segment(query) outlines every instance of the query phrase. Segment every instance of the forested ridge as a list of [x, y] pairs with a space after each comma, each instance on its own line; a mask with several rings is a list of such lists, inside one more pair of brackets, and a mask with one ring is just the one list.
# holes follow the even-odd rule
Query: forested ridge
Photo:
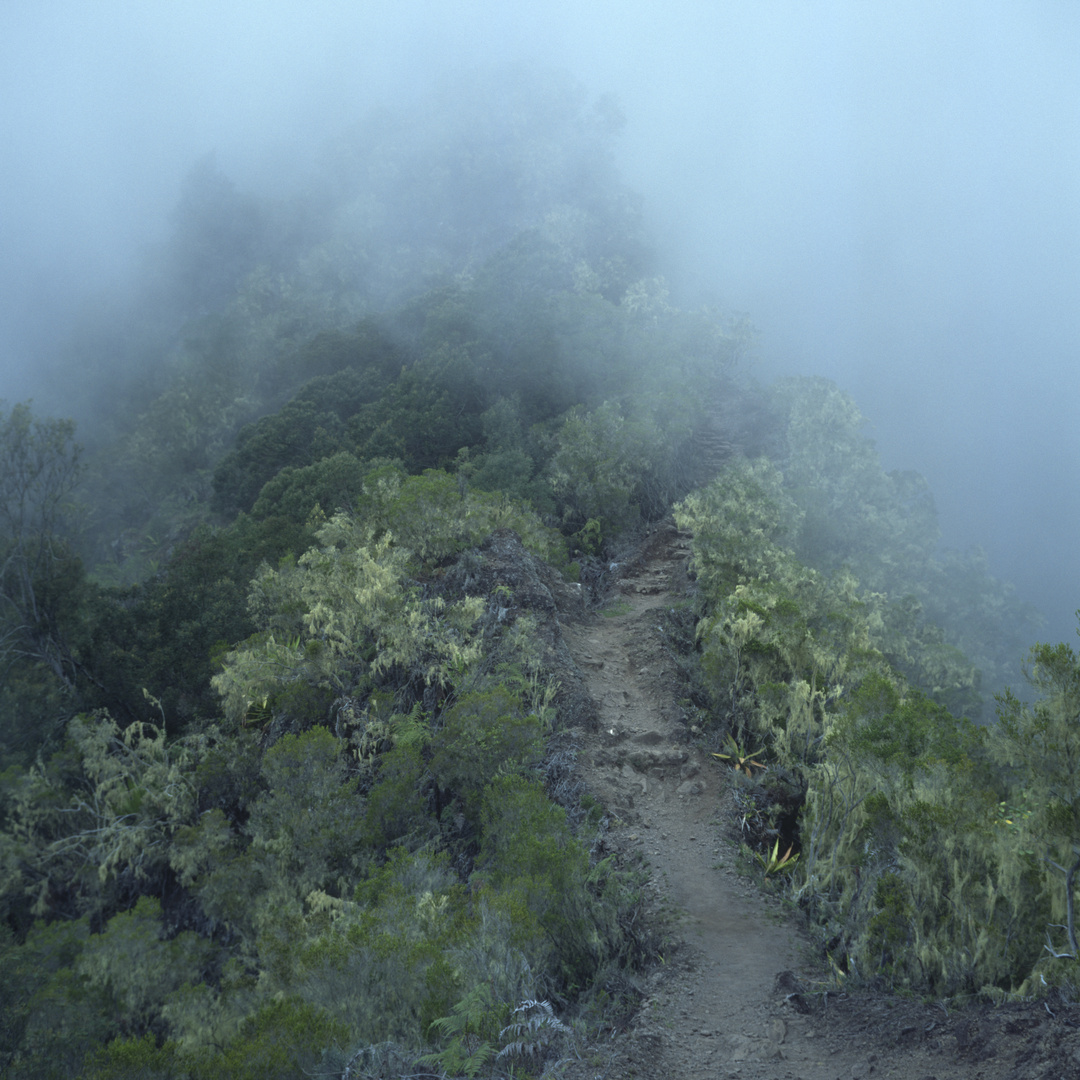
[[933, 496], [919, 474], [884, 471], [853, 399], [817, 376], [758, 385], [745, 364], [754, 337], [746, 317], [673, 305], [636, 206], [611, 165], [619, 109], [561, 80], [531, 75], [507, 95], [479, 79], [455, 85], [409, 118], [377, 114], [328, 147], [301, 195], [276, 201], [238, 191], [209, 158], [192, 169], [174, 218], [172, 240], [149, 256], [143, 289], [122, 308], [92, 314], [62, 359], [77, 424], [8, 402], [0, 415], [0, 1069], [14, 1077], [393, 1075], [535, 1075], [625, 1010], [663, 935], [642, 917], [641, 868], [604, 850], [605, 811], [575, 781], [567, 734], [590, 717], [557, 677], [557, 615], [570, 597], [593, 603], [644, 525], [670, 515], [692, 536], [695, 608], [668, 612], [673, 639], [685, 640], [686, 712], [707, 748], [740, 766], [744, 830], [765, 871], [801, 909], [838, 978], [943, 998], [1074, 991], [1077, 946], [1071, 897], [1080, 842], [1080, 660], [1071, 645], [1037, 644], [1038, 617], [989, 573], [981, 554], [940, 549]]

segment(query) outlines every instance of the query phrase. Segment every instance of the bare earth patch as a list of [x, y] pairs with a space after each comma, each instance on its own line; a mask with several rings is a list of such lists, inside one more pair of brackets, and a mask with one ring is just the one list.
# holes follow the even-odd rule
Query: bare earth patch
[[607, 1044], [594, 1046], [574, 1071], [574, 1076], [676, 1080], [735, 1078], [745, 1080], [844, 1080], [870, 1076], [915, 1080], [1070, 1080], [1080, 1079], [1080, 1007], [1052, 1002], [958, 1010], [875, 992], [829, 993], [827, 974], [799, 924], [798, 914], [739, 873], [729, 767], [710, 756], [709, 749], [689, 732], [680, 698], [686, 694], [659, 615], [686, 600], [688, 541], [669, 522], [653, 528], [635, 559], [616, 570], [618, 581], [603, 609], [562, 627], [562, 641], [597, 708], [599, 726], [582, 737], [578, 757], [580, 777], [616, 823], [605, 842], [647, 859], [656, 906], [673, 908], [678, 941], [646, 980], [646, 996], [631, 1022]]

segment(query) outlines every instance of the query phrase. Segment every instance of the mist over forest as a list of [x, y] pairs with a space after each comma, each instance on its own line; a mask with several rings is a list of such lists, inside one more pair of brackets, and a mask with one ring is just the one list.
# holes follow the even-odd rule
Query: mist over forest
[[609, 94], [627, 122], [613, 153], [625, 183], [640, 195], [658, 266], [680, 304], [709, 301], [748, 315], [757, 330], [756, 372], [825, 374], [854, 395], [889, 468], [915, 468], [935, 492], [945, 544], [983, 547], [993, 568], [1047, 613], [1049, 638], [1071, 637], [1080, 578], [1072, 541], [1080, 525], [1080, 457], [1068, 448], [1080, 379], [1076, 353], [1080, 275], [1080, 80], [1075, 63], [1080, 17], [1070, 4], [907, 4], [887, 11], [854, 3], [742, 5], [541, 4], [524, 11], [488, 3], [407, 3], [266, 5], [254, 19], [246, 4], [8, 4], [0, 16], [0, 91], [6, 136], [0, 155], [0, 391], [10, 401], [32, 396], [46, 409], [63, 375], [40, 376], [62, 352], [79, 365], [71, 328], [127, 302], [153, 248], [167, 240], [185, 176], [208, 153], [240, 192], [283, 199], [303, 189], [328, 141], [380, 107], [406, 117], [447, 73], [507, 63], [563, 68], [594, 95]]
[[393, 3], [139, 4], [6, 4], [0, 15], [0, 739], [0, 1072], [16, 1077], [220, 1077], [516, 1074], [611, 1035], [643, 1001], [641, 976], [663, 961], [664, 926], [647, 911], [643, 863], [616, 842], [624, 820], [587, 787], [578, 758], [600, 723], [562, 625], [595, 617], [657, 537], [677, 538], [677, 584], [647, 614], [673, 678], [673, 730], [715, 767], [735, 766], [743, 857], [791, 901], [834, 978], [948, 1002], [1078, 998], [1073, 882], [1080, 869], [1080, 653], [1074, 648], [1080, 479], [1073, 413], [1080, 394], [1080, 14], [1059, 4], [549, 4]]

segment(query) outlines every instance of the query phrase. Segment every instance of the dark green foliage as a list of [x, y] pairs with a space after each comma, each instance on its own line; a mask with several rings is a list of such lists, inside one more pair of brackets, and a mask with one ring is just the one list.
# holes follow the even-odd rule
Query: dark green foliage
[[106, 1046], [94, 1050], [88, 1056], [81, 1074], [85, 1080], [183, 1080], [191, 1075], [181, 1058], [174, 1043], [166, 1042], [159, 1047], [154, 1036], [149, 1033], [143, 1036], [113, 1040]]
[[346, 430], [340, 418], [333, 413], [320, 411], [311, 401], [293, 401], [277, 413], [243, 429], [237, 440], [237, 450], [218, 466], [214, 476], [216, 508], [250, 510], [261, 488], [283, 468], [307, 466], [339, 451], [349, 448]]
[[223, 510], [250, 510], [264, 485], [286, 467], [294, 469], [312, 465], [329, 456], [354, 449], [356, 444], [346, 424], [365, 404], [377, 400], [384, 389], [384, 380], [378, 373], [347, 368], [332, 375], [317, 377], [309, 382], [279, 411], [243, 428], [237, 437], [236, 448], [223, 459], [214, 472], [214, 506]]
[[509, 1012], [505, 1003], [496, 1001], [489, 988], [481, 984], [455, 1004], [448, 1015], [434, 1019], [431, 1029], [437, 1033], [444, 1045], [442, 1051], [424, 1058], [425, 1062], [437, 1064], [454, 1075], [463, 1075], [472, 1079], [487, 1070], [496, 1055], [495, 1044]]
[[356, 818], [359, 806], [353, 781], [347, 780], [339, 742], [324, 727], [316, 727], [301, 736], [285, 735], [265, 753], [261, 767], [267, 791], [253, 805], [246, 828], [252, 836], [266, 838], [276, 857], [297, 861], [280, 874], [299, 888], [318, 887], [345, 871], [355, 857]]
[[60, 922], [35, 928], [20, 946], [8, 940], [0, 948], [2, 964], [0, 1031], [0, 1065], [4, 1066], [4, 1075], [15, 1080], [38, 1078], [61, 1078], [79, 1074], [84, 1055], [96, 1045], [116, 1035], [113, 1005], [105, 989], [92, 983], [78, 971], [78, 963], [89, 936], [88, 919], [71, 922]]
[[100, 1048], [87, 1055], [82, 1074], [84, 1080], [183, 1080], [191, 1075], [176, 1051], [176, 1043], [166, 1042], [159, 1047], [157, 1040], [150, 1034], [139, 1037], [135, 1036], [125, 1039], [115, 1039], [105, 1047]]
[[92, 652], [88, 661], [97, 683], [87, 694], [87, 704], [106, 706], [116, 715], [131, 720], [141, 715], [143, 687], [151, 690], [161, 699], [167, 723], [177, 731], [198, 719], [211, 719], [219, 707], [209, 685], [222, 649], [248, 637], [254, 630], [247, 608], [248, 582], [262, 562], [277, 563], [283, 556], [312, 542], [314, 536], [302, 523], [275, 515], [258, 521], [242, 515], [226, 529], [199, 528], [177, 552], [164, 573], [129, 592], [116, 594], [98, 618]]
[[245, 1019], [237, 1035], [221, 1050], [207, 1048], [195, 1057], [193, 1073], [196, 1078], [219, 1078], [223, 1080], [290, 1080], [308, 1074], [320, 1061], [328, 1048], [346, 1041], [349, 1032], [346, 1026], [328, 1015], [326, 1011], [294, 997], [269, 1002], [253, 1015]]
[[376, 538], [391, 537], [394, 545], [410, 553], [419, 565], [430, 567], [482, 541], [497, 527], [513, 528], [527, 548], [542, 557], [558, 563], [565, 550], [559, 534], [542, 525], [531, 509], [501, 495], [472, 490], [462, 475], [455, 477], [442, 470], [426, 470], [419, 476], [406, 476], [399, 466], [382, 464], [371, 470], [364, 478], [363, 492], [357, 503], [357, 516]]
[[162, 1008], [169, 996], [185, 984], [198, 982], [203, 978], [215, 949], [211, 943], [188, 930], [168, 940], [163, 940], [162, 910], [159, 901], [143, 895], [131, 910], [114, 915], [100, 934], [91, 935], [83, 947], [76, 969], [90, 987], [99, 988], [106, 994], [115, 1013], [123, 1017], [122, 1029], [131, 1032], [145, 1031], [158, 1021]]
[[443, 799], [457, 798], [472, 818], [478, 817], [483, 790], [497, 775], [510, 773], [534, 764], [540, 756], [543, 726], [539, 716], [525, 714], [518, 697], [501, 685], [466, 694], [453, 705], [444, 716], [442, 727], [431, 739], [431, 758], [429, 767]]
[[366, 843], [380, 849], [408, 842], [413, 846], [432, 832], [432, 825], [425, 812], [426, 797], [423, 790], [427, 771], [418, 747], [404, 744], [397, 746], [382, 758], [378, 779], [368, 795], [364, 820], [364, 835]]
[[558, 992], [579, 994], [587, 989], [619, 946], [621, 935], [617, 922], [618, 909], [590, 891], [588, 853], [570, 830], [564, 810], [550, 801], [539, 781], [509, 775], [496, 778], [486, 790], [481, 813], [482, 829], [481, 851], [474, 880], [489, 881], [497, 891], [523, 906], [545, 935], [521, 942], [536, 971], [553, 964], [559, 979]]
[[472, 950], [485, 951], [499, 944], [489, 938], [478, 942], [482, 927], [444, 858], [426, 851], [390, 850], [385, 865], [372, 871], [356, 890], [354, 901], [317, 898], [307, 927], [310, 936], [300, 956], [305, 998], [348, 1026], [351, 1045], [394, 1041], [417, 1050], [426, 1043], [432, 1022], [449, 1011], [461, 989], [481, 980], [502, 987], [502, 974], [478, 968]]
[[478, 442], [481, 434], [480, 414], [486, 409], [488, 389], [481, 383], [481, 372], [467, 349], [440, 345], [416, 360], [402, 371], [377, 404], [356, 413], [348, 427], [362, 458], [400, 458], [410, 473], [446, 466], [453, 462], [459, 449]]
[[15, 760], [26, 764], [55, 730], [85, 674], [81, 661], [86, 632], [82, 609], [91, 590], [69, 536], [75, 514], [71, 499], [82, 475], [81, 450], [73, 441], [75, 424], [69, 420], [45, 420], [34, 416], [29, 403], [15, 404], [8, 411], [0, 401], [0, 687], [0, 767]]
[[610, 537], [633, 526], [639, 518], [642, 501], [641, 490], [649, 474], [657, 468], [664, 451], [663, 437], [656, 425], [648, 421], [627, 419], [613, 404], [606, 402], [591, 413], [573, 409], [556, 435], [556, 450], [550, 466], [553, 487], [561, 508], [563, 520], [568, 531], [577, 532], [594, 520], [601, 536]]
[[[998, 697], [999, 723], [992, 740], [998, 760], [1009, 766], [1019, 798], [1014, 797], [1016, 808], [1005, 820], [1014, 839], [1041, 857], [1042, 884], [1052, 898], [1046, 921], [1060, 928], [1057, 935], [1064, 940], [1054, 944], [1047, 933], [1047, 950], [1058, 957], [1080, 958], [1080, 945], [1075, 908], [1075, 891], [1070, 895], [1070, 885], [1075, 879], [1080, 840], [1080, 653], [1065, 643], [1054, 645], [1038, 643], [1030, 650], [1025, 673], [1038, 698], [1027, 705], [1009, 690]], [[1059, 981], [1064, 973], [1055, 970], [1054, 979]]]
[[550, 456], [548, 442], [539, 427], [531, 429], [527, 427], [519, 393], [498, 398], [481, 416], [484, 451], [475, 454], [470, 451], [459, 453], [457, 465], [459, 473], [467, 478], [470, 484], [484, 491], [498, 491], [514, 498], [529, 502], [540, 514], [554, 513], [555, 505], [550, 486], [541, 474], [541, 468]]
[[70, 716], [73, 704], [71, 694], [61, 681], [39, 663], [22, 661], [11, 665], [0, 687], [0, 771], [7, 767], [28, 768], [40, 753], [48, 753], [61, 736], [64, 723]]
[[881, 674], [873, 672], [847, 698], [847, 712], [852, 727], [843, 731], [853, 753], [909, 777], [930, 759], [954, 766], [960, 765], [976, 749], [978, 738], [968, 725], [959, 722], [945, 709], [918, 692], [909, 691], [902, 697], [897, 683]]
[[298, 525], [306, 524], [317, 507], [327, 517], [339, 510], [354, 508], [363, 491], [363, 479], [371, 470], [350, 453], [343, 451], [321, 459], [315, 464], [302, 467], [286, 466], [264, 485], [252, 509], [252, 517], [258, 520], [274, 515], [285, 518]]
[[[752, 335], [746, 320], [675, 309], [642, 239], [637, 205], [610, 175], [611, 104], [593, 106], [574, 86], [526, 73], [496, 94], [480, 79], [410, 120], [377, 116], [338, 142], [318, 169], [322, 193], [275, 207], [239, 192], [207, 161], [191, 177], [158, 278], [174, 290], [148, 307], [162, 323], [122, 349], [142, 381], [125, 387], [96, 431], [85, 523], [67, 510], [81, 464], [69, 421], [39, 421], [22, 405], [0, 420], [0, 660], [0, 906], [0, 1070], [13, 1076], [294, 1077], [371, 1061], [390, 1038], [400, 1073], [419, 1067], [472, 1075], [492, 1067], [511, 1020], [544, 994], [581, 1018], [652, 954], [635, 875], [587, 849], [603, 808], [568, 813], [549, 798], [536, 768], [557, 717], [550, 658], [550, 570], [565, 567], [568, 543], [591, 556], [623, 549], [641, 523], [675, 512], [693, 536], [700, 654], [694, 700], [711, 738], [735, 737], [769, 769], [745, 792], [754, 843], [792, 843], [800, 858], [774, 880], [800, 902], [841, 968], [923, 993], [1001, 993], [1068, 984], [1070, 957], [1044, 951], [1047, 926], [1060, 953], [1076, 951], [1067, 877], [1079, 839], [1077, 657], [1068, 647], [1040, 646], [1031, 656], [1034, 703], [1002, 693], [1000, 728], [989, 738], [963, 719], [1015, 664], [1030, 620], [978, 556], [939, 553], [933, 498], [917, 474], [884, 472], [852, 401], [824, 379], [753, 389], [734, 370]], [[677, 640], [692, 649], [688, 611]]]
[[874, 970], [887, 976], [891, 974], [900, 955], [911, 946], [910, 923], [910, 901], [900, 876], [894, 873], [885, 873], [876, 881], [872, 905], [877, 910], [869, 921], [867, 939], [867, 951], [873, 959]]
[[[207, 915], [241, 932], [251, 948], [258, 932], [278, 907], [286, 912], [314, 890], [326, 890], [338, 894], [353, 879], [364, 855], [361, 848], [362, 810], [354, 780], [347, 779], [340, 743], [324, 728], [317, 727], [301, 735], [286, 735], [265, 753], [262, 764], [262, 791], [250, 804], [238, 837], [221, 836], [222, 818], [200, 826], [205, 835], [187, 846], [193, 849], [210, 844], [209, 869], [196, 888]], [[219, 855], [211, 849], [224, 838], [227, 845]]]
[[[369, 318], [346, 330], [320, 330], [290, 353], [283, 355], [266, 374], [268, 392], [272, 397], [279, 385], [284, 389], [312, 387], [311, 398], [322, 407], [331, 410], [338, 404], [324, 394], [320, 395], [311, 382], [319, 376], [334, 376], [349, 369], [362, 373], [366, 384], [374, 385], [380, 379], [387, 381], [397, 374], [402, 364], [402, 353], [387, 335], [377, 321]], [[319, 384], [326, 390], [335, 386], [334, 381]]]

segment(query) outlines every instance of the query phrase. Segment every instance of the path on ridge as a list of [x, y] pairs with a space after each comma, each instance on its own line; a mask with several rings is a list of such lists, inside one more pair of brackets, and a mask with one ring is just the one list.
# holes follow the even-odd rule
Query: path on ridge
[[686, 600], [689, 539], [668, 522], [653, 528], [636, 560], [618, 571], [622, 575], [603, 609], [561, 630], [599, 712], [599, 729], [584, 738], [578, 760], [582, 779], [618, 824], [608, 836], [614, 846], [643, 854], [652, 871], [650, 886], [674, 911], [680, 945], [649, 978], [641, 1008], [626, 1032], [611, 1043], [615, 1055], [597, 1076], [643, 1080], [853, 1080], [869, 1076], [914, 1080], [1004, 1077], [1005, 1073], [956, 1058], [944, 1015], [924, 1015], [930, 1007], [880, 995], [842, 1010], [827, 1005], [812, 952], [781, 904], [735, 872], [739, 857], [728, 823], [732, 820], [732, 771], [690, 740], [679, 699], [685, 697], [658, 613]]

